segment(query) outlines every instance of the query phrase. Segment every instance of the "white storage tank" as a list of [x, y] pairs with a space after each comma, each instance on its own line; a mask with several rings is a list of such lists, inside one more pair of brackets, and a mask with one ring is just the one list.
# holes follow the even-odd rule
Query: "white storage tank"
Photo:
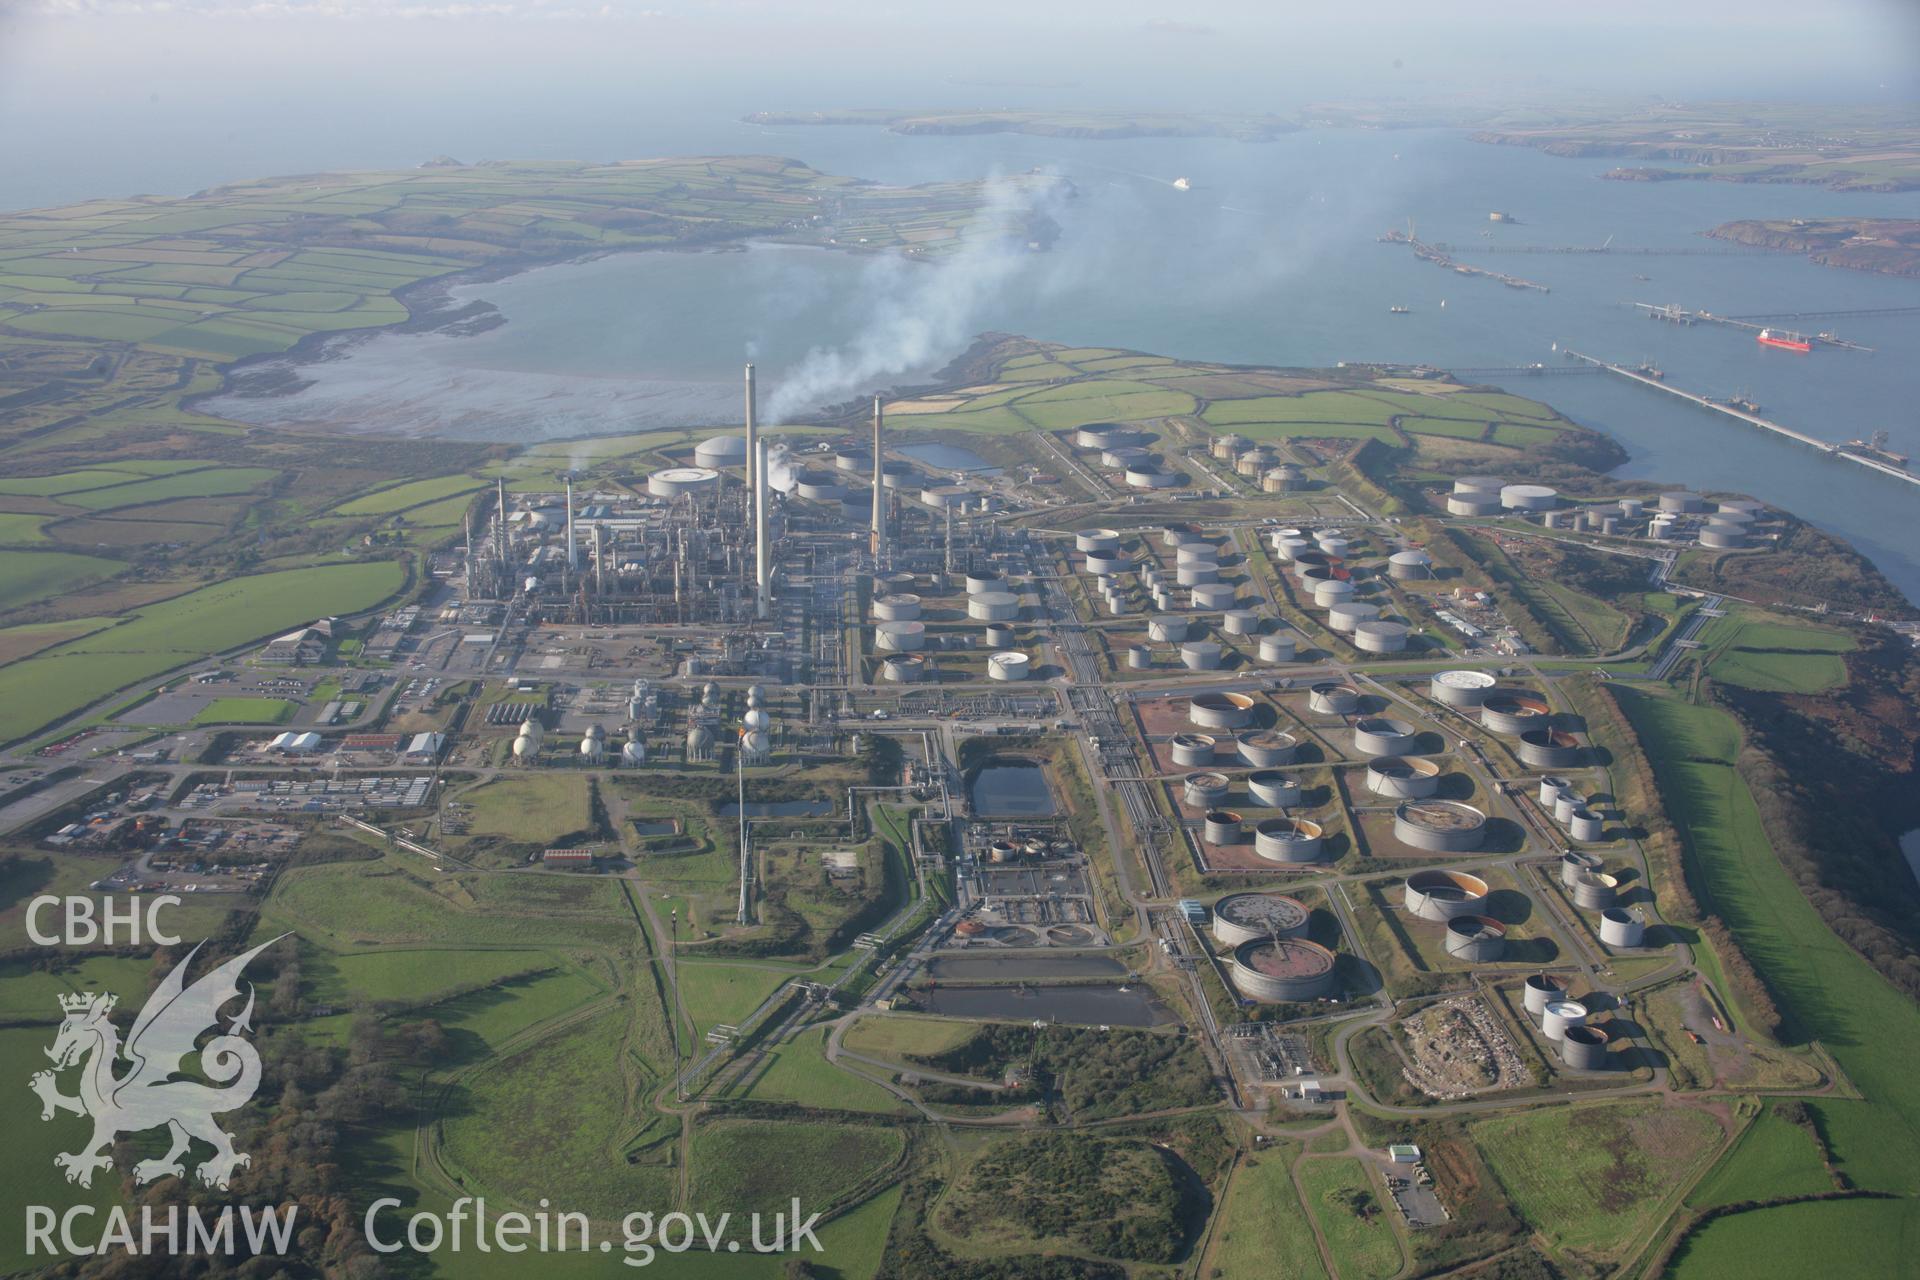
[[1031, 660], [1028, 655], [1018, 652], [1002, 652], [993, 654], [988, 658], [988, 671], [990, 679], [1000, 681], [1018, 681], [1027, 679], [1031, 666]]
[[1404, 623], [1388, 620], [1375, 620], [1360, 623], [1355, 629], [1353, 642], [1357, 648], [1365, 652], [1380, 653], [1402, 652], [1407, 646], [1410, 630]]
[[1290, 632], [1260, 636], [1258, 643], [1258, 657], [1260, 661], [1270, 663], [1289, 663], [1294, 661], [1297, 648], [1297, 634]]

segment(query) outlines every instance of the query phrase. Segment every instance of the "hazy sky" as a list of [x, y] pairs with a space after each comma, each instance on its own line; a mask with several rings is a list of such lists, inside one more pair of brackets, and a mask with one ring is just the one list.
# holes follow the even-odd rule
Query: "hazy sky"
[[1920, 101], [1920, 0], [1370, 0], [1363, 4], [1130, 0], [612, 0], [0, 0], [0, 207], [134, 191], [183, 191], [214, 181], [294, 168], [409, 163], [433, 154], [608, 157], [726, 137], [712, 125], [758, 108], [957, 105], [1284, 110], [1315, 100], [1478, 94], [1500, 100], [1554, 93]]

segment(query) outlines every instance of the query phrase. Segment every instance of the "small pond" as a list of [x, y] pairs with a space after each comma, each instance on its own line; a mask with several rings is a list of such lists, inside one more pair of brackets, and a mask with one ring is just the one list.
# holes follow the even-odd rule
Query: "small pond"
[[916, 994], [930, 1012], [948, 1016], [1028, 1021], [1036, 1020], [1088, 1025], [1147, 1027], [1170, 1021], [1172, 1016], [1146, 986], [1107, 986], [1013, 987], [939, 987]]
[[981, 767], [969, 785], [969, 798], [975, 814], [999, 817], [1049, 817], [1056, 814], [1057, 808], [1043, 769], [1039, 764], [1031, 761], [993, 760]]

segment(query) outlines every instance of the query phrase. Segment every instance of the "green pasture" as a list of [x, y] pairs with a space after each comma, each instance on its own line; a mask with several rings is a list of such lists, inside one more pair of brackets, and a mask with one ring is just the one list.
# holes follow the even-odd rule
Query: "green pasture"
[[827, 1062], [824, 1045], [830, 1028], [823, 1026], [809, 1029], [766, 1052], [770, 1061], [752, 1074], [749, 1085], [739, 1096], [752, 1100], [785, 1102], [816, 1109], [891, 1114], [904, 1113], [905, 1105], [880, 1086], [863, 1077]]
[[347, 516], [384, 515], [405, 511], [460, 494], [472, 493], [486, 486], [486, 482], [467, 475], [450, 475], [405, 483], [378, 490], [334, 507], [331, 514]]
[[1278, 1280], [1327, 1280], [1317, 1243], [1290, 1173], [1290, 1166], [1299, 1149], [1294, 1144], [1275, 1144], [1244, 1158], [1234, 1173], [1219, 1217], [1209, 1260], [1228, 1277], [1251, 1275], [1273, 1276]]
[[892, 1164], [904, 1152], [905, 1136], [895, 1128], [823, 1122], [768, 1122], [722, 1120], [705, 1123], [695, 1131], [691, 1147], [692, 1181], [688, 1200], [709, 1212], [768, 1213], [787, 1208], [792, 1197], [799, 1196], [805, 1211], [834, 1202]]
[[[1303, 1159], [1296, 1165], [1296, 1175], [1310, 1211], [1325, 1238], [1342, 1280], [1390, 1280], [1402, 1267], [1402, 1253], [1393, 1223], [1395, 1213], [1356, 1158], [1341, 1157], [1325, 1159]], [[1353, 1211], [1347, 1200], [1364, 1196], [1371, 1200], [1372, 1212], [1364, 1217]]]
[[785, 971], [753, 965], [690, 960], [683, 957], [674, 967], [679, 998], [701, 1034], [720, 1024], [737, 1025], [792, 975]]
[[259, 697], [229, 697], [213, 700], [194, 717], [194, 724], [253, 724], [274, 725], [283, 724], [290, 720], [298, 708], [298, 704], [282, 699]]
[[123, 571], [127, 566], [120, 562], [99, 557], [56, 551], [11, 551], [0, 556], [0, 610], [14, 609], [45, 598], [70, 592]]

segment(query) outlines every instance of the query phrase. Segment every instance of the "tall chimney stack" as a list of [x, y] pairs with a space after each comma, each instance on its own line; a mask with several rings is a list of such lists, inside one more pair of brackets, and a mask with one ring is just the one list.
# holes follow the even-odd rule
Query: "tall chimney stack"
[[509, 555], [508, 544], [508, 520], [507, 499], [504, 476], [498, 477], [498, 493], [496, 519], [498, 534], [496, 550], [500, 565], [503, 570], [507, 567]]
[[757, 498], [759, 491], [757, 484], [759, 461], [757, 454], [757, 401], [754, 366], [749, 362], [745, 367], [745, 435], [747, 462], [746, 479], [749, 493]]
[[579, 566], [575, 524], [575, 510], [572, 472], [568, 471], [565, 477], [566, 525], [566, 543], [565, 560], [567, 568], [571, 571], [577, 571]]
[[758, 435], [756, 419], [757, 409], [753, 366], [746, 365], [746, 415], [750, 487], [753, 512], [755, 552], [755, 618], [764, 621], [770, 616], [768, 593], [770, 558], [768, 527], [767, 462], [765, 445]]
[[596, 594], [605, 595], [605, 573], [606, 551], [604, 541], [604, 525], [597, 521], [591, 526], [594, 552], [594, 566]]
[[882, 398], [877, 393], [873, 399], [872, 488], [871, 545], [875, 568], [879, 568], [886, 553], [887, 528], [884, 487], [882, 434], [883, 422]]

